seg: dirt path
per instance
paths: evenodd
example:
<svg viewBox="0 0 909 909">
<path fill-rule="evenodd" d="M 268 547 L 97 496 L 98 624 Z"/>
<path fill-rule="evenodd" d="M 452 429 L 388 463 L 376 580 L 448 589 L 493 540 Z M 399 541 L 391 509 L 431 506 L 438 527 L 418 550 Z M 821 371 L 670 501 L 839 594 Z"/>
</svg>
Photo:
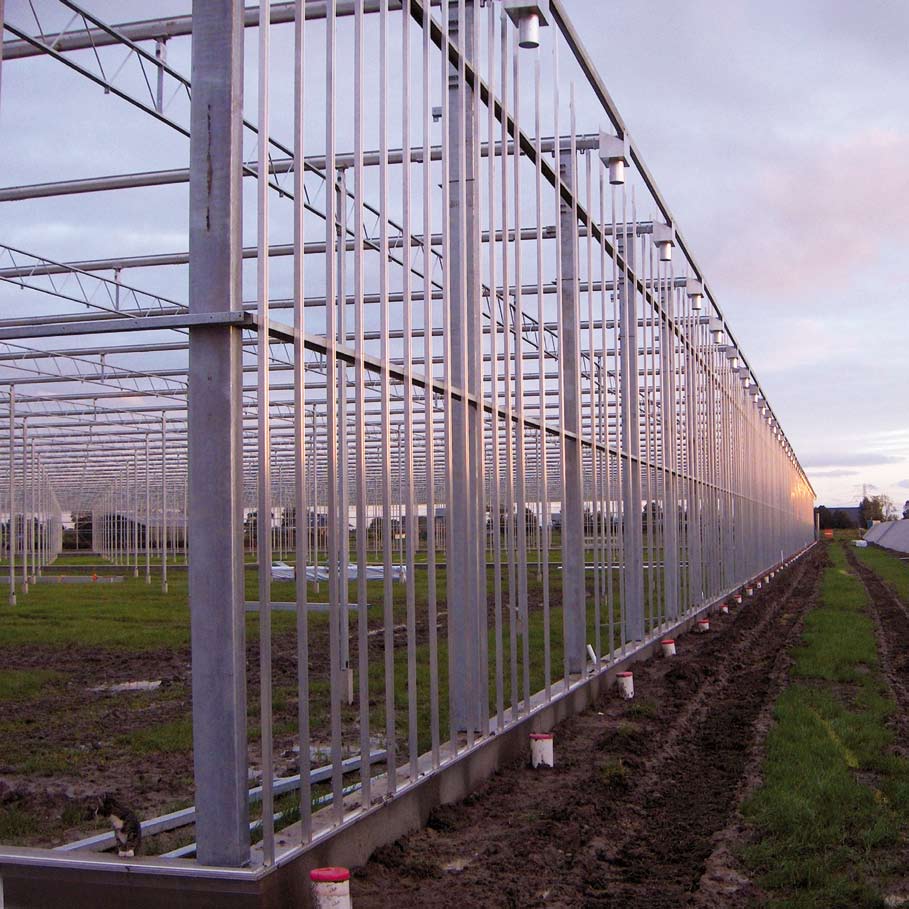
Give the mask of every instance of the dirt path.
<svg viewBox="0 0 909 909">
<path fill-rule="evenodd" d="M 774 697 L 788 640 L 815 594 L 824 557 L 820 547 L 728 617 L 712 616 L 710 635 L 682 637 L 675 660 L 655 659 L 635 667 L 636 700 L 624 703 L 612 692 L 592 709 L 561 724 L 556 731 L 557 768 L 533 772 L 523 764 L 508 767 L 460 805 L 436 810 L 427 829 L 377 851 L 368 865 L 355 874 L 353 890 L 357 907 L 404 907 L 529 906 L 566 907 L 678 907 L 693 904 L 735 906 L 753 896 L 746 881 L 720 871 L 715 853 L 717 835 L 729 827 L 768 701 Z M 701 881 L 709 858 L 717 867 Z"/>
</svg>

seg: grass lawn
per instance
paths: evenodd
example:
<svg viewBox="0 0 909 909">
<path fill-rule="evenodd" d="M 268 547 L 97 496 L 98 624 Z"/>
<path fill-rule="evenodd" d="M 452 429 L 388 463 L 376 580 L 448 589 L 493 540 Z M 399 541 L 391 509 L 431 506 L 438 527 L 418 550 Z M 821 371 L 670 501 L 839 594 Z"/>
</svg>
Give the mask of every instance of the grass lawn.
<svg viewBox="0 0 909 909">
<path fill-rule="evenodd" d="M 892 588 L 904 603 L 909 604 L 909 560 L 904 560 L 888 551 L 880 548 L 870 546 L 866 548 L 856 548 L 854 551 L 859 560 L 878 574 L 880 578 Z"/>
<path fill-rule="evenodd" d="M 763 767 L 763 783 L 743 808 L 757 835 L 742 855 L 746 865 L 771 897 L 769 906 L 793 909 L 831 909 L 835 907 L 880 907 L 888 880 L 902 870 L 900 850 L 909 824 L 909 763 L 894 752 L 895 736 L 887 721 L 896 708 L 880 671 L 873 628 L 864 587 L 847 569 L 841 542 L 827 545 L 832 563 L 823 576 L 821 604 L 807 614 L 802 641 L 794 648 L 791 682 L 776 704 Z"/>
</svg>

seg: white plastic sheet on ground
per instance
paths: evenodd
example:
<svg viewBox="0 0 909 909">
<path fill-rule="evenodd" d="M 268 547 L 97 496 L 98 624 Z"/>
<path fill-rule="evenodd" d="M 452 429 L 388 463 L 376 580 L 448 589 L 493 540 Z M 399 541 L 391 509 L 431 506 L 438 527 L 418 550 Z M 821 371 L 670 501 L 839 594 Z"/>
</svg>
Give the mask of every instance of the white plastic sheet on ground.
<svg viewBox="0 0 909 909">
<path fill-rule="evenodd" d="M 903 552 L 909 552 L 909 518 L 900 521 L 890 522 L 883 522 L 875 525 L 866 532 L 864 538 L 867 542 L 874 543 L 883 547 Z"/>
<path fill-rule="evenodd" d="M 295 576 L 295 567 L 284 562 L 279 562 L 272 565 L 272 580 L 293 580 Z M 308 565 L 306 569 L 307 579 L 311 581 L 327 581 L 329 576 L 329 570 L 327 566 L 316 566 Z M 384 580 L 384 565 L 366 565 L 366 580 Z M 406 566 L 391 566 L 391 577 L 393 581 L 406 581 Z M 358 576 L 358 566 L 350 563 L 347 567 L 347 580 L 356 580 Z"/>
</svg>

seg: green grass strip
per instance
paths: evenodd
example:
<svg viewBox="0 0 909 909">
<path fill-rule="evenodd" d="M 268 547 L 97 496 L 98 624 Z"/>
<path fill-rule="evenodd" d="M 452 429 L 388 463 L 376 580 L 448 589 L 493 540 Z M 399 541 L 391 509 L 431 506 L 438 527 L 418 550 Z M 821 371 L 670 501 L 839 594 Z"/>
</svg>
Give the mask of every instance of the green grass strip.
<svg viewBox="0 0 909 909">
<path fill-rule="evenodd" d="M 769 906 L 793 909 L 833 909 L 837 907 L 881 907 L 887 878 L 897 871 L 894 846 L 901 842 L 909 821 L 909 763 L 892 752 L 894 737 L 886 722 L 896 708 L 879 672 L 873 624 L 866 612 L 868 598 L 860 582 L 848 572 L 840 543 L 828 547 L 832 563 L 822 578 L 822 604 L 807 614 L 803 639 L 793 652 L 792 682 L 776 703 L 763 768 L 763 783 L 743 808 L 757 835 L 741 855 L 748 869 L 770 896 Z"/>
<path fill-rule="evenodd" d="M 854 550 L 860 561 L 870 568 L 888 585 L 893 589 L 904 603 L 909 604 L 909 559 L 903 560 L 889 552 L 879 548 L 867 547 Z"/>
</svg>

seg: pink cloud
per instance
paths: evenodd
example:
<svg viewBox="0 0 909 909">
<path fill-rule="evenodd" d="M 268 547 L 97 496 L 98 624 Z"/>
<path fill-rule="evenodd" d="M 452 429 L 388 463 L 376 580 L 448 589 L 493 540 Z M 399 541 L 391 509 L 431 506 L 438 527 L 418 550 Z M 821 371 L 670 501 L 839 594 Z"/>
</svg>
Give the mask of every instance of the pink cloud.
<svg viewBox="0 0 909 909">
<path fill-rule="evenodd" d="M 757 290 L 773 289 L 782 294 L 814 287 L 841 286 L 851 269 L 874 261 L 885 246 L 909 243 L 909 222 L 905 214 L 909 204 L 909 134 L 872 129 L 815 147 L 806 144 L 788 152 L 783 146 L 774 152 L 772 140 L 767 143 L 768 154 L 752 179 L 753 198 L 737 198 L 734 210 L 728 208 L 722 219 L 736 222 L 725 227 L 728 239 L 719 250 L 713 266 L 722 284 L 741 287 L 745 282 Z"/>
</svg>

